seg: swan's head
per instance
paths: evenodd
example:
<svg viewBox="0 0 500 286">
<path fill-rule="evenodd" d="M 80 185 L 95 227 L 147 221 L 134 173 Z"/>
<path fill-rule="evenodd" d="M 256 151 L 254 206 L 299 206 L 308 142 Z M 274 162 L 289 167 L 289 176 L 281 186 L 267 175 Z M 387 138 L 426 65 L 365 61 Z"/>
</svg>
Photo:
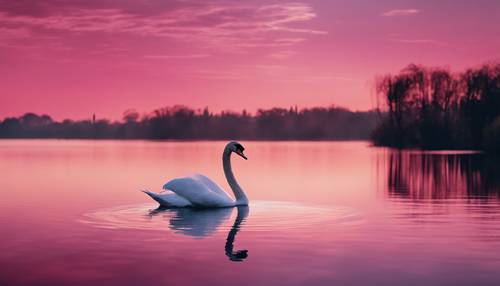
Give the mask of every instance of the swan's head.
<svg viewBox="0 0 500 286">
<path fill-rule="evenodd" d="M 247 158 L 244 154 L 243 152 L 245 148 L 244 149 L 243 145 L 236 141 L 232 141 L 227 144 L 225 149 L 235 153 L 240 156 L 246 160 L 247 160 Z"/>
</svg>

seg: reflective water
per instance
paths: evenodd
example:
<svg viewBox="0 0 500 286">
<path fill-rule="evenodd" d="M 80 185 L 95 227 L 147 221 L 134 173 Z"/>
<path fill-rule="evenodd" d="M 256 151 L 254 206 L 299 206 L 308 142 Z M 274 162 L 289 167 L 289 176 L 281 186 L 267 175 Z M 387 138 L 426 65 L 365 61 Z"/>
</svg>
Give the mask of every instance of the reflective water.
<svg viewBox="0 0 500 286">
<path fill-rule="evenodd" d="M 147 188 L 158 190 L 167 179 L 195 172 L 205 173 L 227 189 L 221 166 L 221 150 L 226 142 L 150 142 L 23 140 L 0 140 L 0 236 L 0 285 L 306 285 L 500 285 L 500 183 L 499 162 L 473 152 L 401 152 L 371 147 L 365 142 L 244 142 L 249 161 L 233 158 L 233 170 L 252 203 L 249 207 L 209 210 L 174 209 L 160 210 L 138 189 Z"/>
</svg>

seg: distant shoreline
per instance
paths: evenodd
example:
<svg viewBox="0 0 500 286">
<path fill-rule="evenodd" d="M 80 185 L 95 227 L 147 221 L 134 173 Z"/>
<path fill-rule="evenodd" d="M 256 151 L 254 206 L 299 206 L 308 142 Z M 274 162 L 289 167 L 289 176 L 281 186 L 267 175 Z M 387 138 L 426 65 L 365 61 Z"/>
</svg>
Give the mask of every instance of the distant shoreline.
<svg viewBox="0 0 500 286">
<path fill-rule="evenodd" d="M 50 116 L 27 113 L 19 117 L 7 118 L 0 122 L 0 138 L 12 138 L 22 139 L 27 138 L 40 139 L 44 138 L 63 139 L 108 139 L 127 140 L 131 139 L 148 140 L 223 140 L 230 139 L 284 141 L 326 141 L 369 140 L 372 132 L 381 118 L 381 113 L 376 110 L 366 111 L 351 111 L 347 109 L 333 106 L 309 108 L 299 110 L 296 106 L 289 109 L 279 108 L 260 110 L 254 115 L 249 114 L 244 111 L 240 113 L 228 112 L 212 113 L 206 108 L 202 110 L 196 110 L 183 106 L 172 106 L 155 110 L 148 114 L 141 116 L 138 112 L 131 110 L 124 112 L 122 121 L 112 122 L 106 119 L 99 119 L 94 116 L 89 120 L 74 121 L 68 119 L 61 121 L 54 121 Z"/>
</svg>

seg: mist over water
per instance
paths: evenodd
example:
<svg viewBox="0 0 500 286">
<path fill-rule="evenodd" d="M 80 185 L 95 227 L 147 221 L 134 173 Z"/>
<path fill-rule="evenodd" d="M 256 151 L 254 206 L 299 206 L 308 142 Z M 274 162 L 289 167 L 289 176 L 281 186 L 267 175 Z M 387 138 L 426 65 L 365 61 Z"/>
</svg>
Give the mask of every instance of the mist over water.
<svg viewBox="0 0 500 286">
<path fill-rule="evenodd" d="M 168 179 L 196 172 L 207 175 L 228 191 L 222 170 L 221 155 L 225 142 L 74 141 L 43 140 L 0 140 L 0 222 L 2 226 L 0 248 L 0 285 L 197 285 L 202 281 L 207 284 L 276 285 L 493 285 L 499 284 L 500 248 L 500 182 L 496 161 L 474 152 L 435 152 L 401 151 L 372 147 L 366 142 L 243 142 L 249 161 L 232 158 L 235 175 L 251 201 L 249 207 L 212 210 L 161 209 L 138 189 L 147 188 L 157 192 Z"/>
</svg>

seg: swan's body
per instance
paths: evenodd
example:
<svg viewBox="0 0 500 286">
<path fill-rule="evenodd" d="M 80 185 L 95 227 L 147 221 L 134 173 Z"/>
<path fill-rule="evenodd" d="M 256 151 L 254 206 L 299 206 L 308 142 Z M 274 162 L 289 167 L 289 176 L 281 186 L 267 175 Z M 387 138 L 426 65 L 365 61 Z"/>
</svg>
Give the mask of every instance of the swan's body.
<svg viewBox="0 0 500 286">
<path fill-rule="evenodd" d="M 147 191 L 143 191 L 156 201 L 163 207 L 200 207 L 204 208 L 227 207 L 248 205 L 248 199 L 243 191 L 236 181 L 232 171 L 230 157 L 233 152 L 246 159 L 246 157 L 243 153 L 244 148 L 240 143 L 232 141 L 227 144 L 224 150 L 222 158 L 224 172 L 227 180 L 234 194 L 235 199 L 232 198 L 214 182 L 205 175 L 197 174 L 181 178 L 174 179 L 166 183 L 163 187 L 164 191 L 157 193 Z"/>
</svg>

